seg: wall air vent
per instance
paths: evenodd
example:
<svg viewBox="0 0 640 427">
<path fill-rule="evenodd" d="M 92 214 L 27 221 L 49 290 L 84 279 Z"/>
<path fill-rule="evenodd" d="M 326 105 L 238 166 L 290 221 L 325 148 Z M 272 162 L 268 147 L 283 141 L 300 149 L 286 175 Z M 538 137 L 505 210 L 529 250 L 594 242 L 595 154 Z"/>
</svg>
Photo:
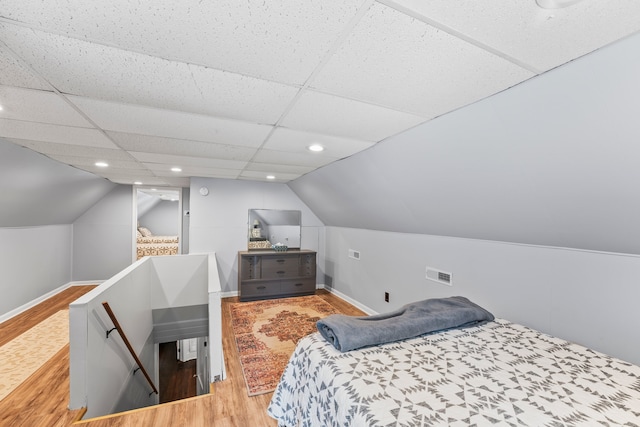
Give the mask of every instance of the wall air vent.
<svg viewBox="0 0 640 427">
<path fill-rule="evenodd" d="M 444 272 L 427 266 L 426 269 L 426 279 L 450 286 L 452 286 L 452 274 L 448 272 Z"/>
</svg>

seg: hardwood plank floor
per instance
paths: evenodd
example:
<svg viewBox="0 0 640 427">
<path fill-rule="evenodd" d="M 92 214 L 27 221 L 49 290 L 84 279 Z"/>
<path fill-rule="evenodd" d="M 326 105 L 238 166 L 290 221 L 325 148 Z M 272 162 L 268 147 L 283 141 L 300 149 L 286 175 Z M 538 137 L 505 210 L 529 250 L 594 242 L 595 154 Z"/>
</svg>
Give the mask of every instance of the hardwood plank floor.
<svg viewBox="0 0 640 427">
<path fill-rule="evenodd" d="M 81 410 L 72 411 L 68 410 L 69 396 L 69 345 L 67 345 L 51 359 L 6 397 L 0 401 L 0 426 L 68 426 L 82 414 Z M 72 286 L 41 303 L 31 309 L 12 318 L 0 324 L 0 346 L 23 333 L 60 310 L 67 308 L 69 304 L 96 286 Z"/>
<path fill-rule="evenodd" d="M 196 361 L 195 359 L 184 362 L 179 361 L 177 355 L 176 342 L 162 343 L 159 346 L 159 381 L 158 385 L 159 391 L 159 400 L 160 404 L 197 396 L 196 377 Z"/>
<path fill-rule="evenodd" d="M 224 381 L 213 383 L 211 394 L 172 402 L 166 404 L 88 420 L 79 421 L 72 424 L 95 427 L 145 426 L 182 426 L 197 427 L 201 426 L 230 427 L 258 426 L 263 427 L 276 426 L 276 422 L 268 416 L 266 412 L 272 393 L 248 397 L 232 330 L 228 304 L 238 302 L 238 298 L 225 298 L 222 302 L 222 313 L 223 347 L 227 377 Z M 0 402 L 0 426 L 68 426 L 80 415 L 80 411 L 71 411 L 67 409 L 69 398 L 69 351 L 68 345 L 16 390 Z M 35 313 L 25 313 L 22 321 L 12 322 L 15 318 L 0 325 L 0 337 L 5 340 L 5 331 L 13 333 L 12 328 L 20 328 L 23 332 L 70 303 L 84 293 L 79 290 L 70 290 L 65 296 L 59 294 L 35 308 Z M 320 290 L 315 293 L 346 315 L 364 315 L 361 311 L 327 291 Z M 45 307 L 51 299 L 51 307 Z"/>
</svg>

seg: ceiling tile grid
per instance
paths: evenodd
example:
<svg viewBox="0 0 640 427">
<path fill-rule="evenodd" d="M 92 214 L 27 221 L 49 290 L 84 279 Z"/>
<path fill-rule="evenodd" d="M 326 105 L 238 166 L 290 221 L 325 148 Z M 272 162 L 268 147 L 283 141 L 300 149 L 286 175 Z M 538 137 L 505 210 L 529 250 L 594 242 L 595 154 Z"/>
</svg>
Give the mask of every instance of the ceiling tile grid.
<svg viewBox="0 0 640 427">
<path fill-rule="evenodd" d="M 147 2 L 136 0 L 115 0 L 107 2 L 90 2 L 67 0 L 36 2 L 32 0 L 3 0 L 2 16 L 34 28 L 46 29 L 52 33 L 135 52 L 144 52 L 154 56 L 181 62 L 196 64 L 279 82 L 301 85 L 306 81 L 343 28 L 356 14 L 364 0 L 281 0 L 276 2 L 254 1 L 240 2 L 233 0 L 203 2 L 198 0 L 155 0 L 151 8 Z"/>
<path fill-rule="evenodd" d="M 533 73 L 463 40 L 388 7 L 379 4 L 372 7 L 311 84 L 313 88 L 410 113 L 426 118 L 433 118 L 445 111 L 449 111 L 483 98 L 532 77 Z"/>
<path fill-rule="evenodd" d="M 640 30 L 640 3 L 636 0 L 605 1 L 583 0 L 562 9 L 543 9 L 533 0 L 432 0 L 286 0 L 275 2 L 222 0 L 203 2 L 195 0 L 173 1 L 114 0 L 110 2 L 3 0 L 0 10 L 0 137 L 118 183 L 187 186 L 190 176 L 209 176 L 239 179 L 287 181 L 368 148 L 378 142 L 424 122 L 487 97 Z M 312 143 L 322 145 L 325 151 L 317 153 L 307 150 Z M 106 169 L 94 166 L 98 159 L 111 164 Z M 181 173 L 170 172 L 175 165 L 182 167 Z"/>
</svg>

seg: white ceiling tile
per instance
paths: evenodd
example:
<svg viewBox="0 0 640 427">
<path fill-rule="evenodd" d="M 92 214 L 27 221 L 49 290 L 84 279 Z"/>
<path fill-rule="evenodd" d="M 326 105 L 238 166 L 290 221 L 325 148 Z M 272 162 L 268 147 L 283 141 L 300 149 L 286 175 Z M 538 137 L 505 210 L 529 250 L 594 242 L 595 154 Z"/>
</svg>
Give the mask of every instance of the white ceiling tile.
<svg viewBox="0 0 640 427">
<path fill-rule="evenodd" d="M 170 165 L 170 167 L 183 167 L 191 166 L 217 168 L 230 169 L 243 169 L 248 162 L 244 161 L 196 157 L 169 155 L 155 153 L 131 152 L 131 155 L 135 157 L 137 160 L 146 164 L 159 164 Z"/>
<path fill-rule="evenodd" d="M 312 171 L 317 168 L 314 166 L 290 165 L 267 163 L 250 162 L 246 167 L 245 170 L 250 171 L 269 172 L 274 173 L 297 174 L 305 174 Z"/>
<path fill-rule="evenodd" d="M 176 177 L 181 178 L 194 176 L 209 177 L 215 177 L 236 178 L 242 169 L 233 169 L 210 167 L 188 166 L 184 167 L 182 172 L 178 173 L 171 172 L 170 170 L 163 165 L 152 163 L 148 163 L 144 165 L 155 173 L 157 176 L 164 177 Z"/>
<path fill-rule="evenodd" d="M 301 153 L 309 155 L 317 155 L 326 156 L 336 159 L 347 157 L 372 146 L 374 142 L 349 138 L 345 138 L 318 133 L 300 131 L 281 127 L 277 127 L 263 146 L 263 149 Z M 309 152 L 308 147 L 313 144 L 318 144 L 324 147 L 325 150 L 320 153 L 314 152 Z"/>
<path fill-rule="evenodd" d="M 101 132 L 99 130 L 31 122 L 4 119 L 0 119 L 0 137 L 4 137 L 47 142 L 116 149 L 119 148 Z"/>
<path fill-rule="evenodd" d="M 376 4 L 369 11 L 313 81 L 310 86 L 327 92 L 431 118 L 489 96 L 534 76 L 535 74 L 496 55 L 440 30 L 383 5 Z"/>
<path fill-rule="evenodd" d="M 92 170 L 101 171 L 107 171 L 108 169 L 99 167 L 94 164 L 98 161 L 108 161 L 109 168 L 113 168 L 115 170 L 127 170 L 140 168 L 140 164 L 132 159 L 130 160 L 123 160 L 100 158 L 96 159 L 69 155 L 60 155 L 50 154 L 48 156 L 58 161 L 79 167 L 88 167 Z"/>
<path fill-rule="evenodd" d="M 173 184 L 168 182 L 166 178 L 151 176 L 128 175 L 125 173 L 118 174 L 112 174 L 104 173 L 99 175 L 115 183 L 129 185 L 133 185 L 137 182 L 143 182 L 139 185 L 166 186 L 173 186 Z"/>
<path fill-rule="evenodd" d="M 155 176 L 153 172 L 149 170 L 145 169 L 128 169 L 110 168 L 106 169 L 97 167 L 93 165 L 79 164 L 77 165 L 71 165 L 77 168 L 87 171 L 99 176 L 109 179 L 116 176 L 126 176 L 140 178 L 154 177 Z"/>
<path fill-rule="evenodd" d="M 300 174 L 283 173 L 265 174 L 264 172 L 250 171 L 243 171 L 239 177 L 241 179 L 245 179 L 262 181 L 271 182 L 287 182 L 297 178 L 302 175 Z M 268 179 L 266 175 L 270 175 L 276 177 L 273 179 Z"/>
<path fill-rule="evenodd" d="M 263 123 L 276 123 L 297 92 L 298 88 L 238 74 L 180 62 L 168 61 L 164 59 L 20 27 L 0 32 L 6 43 L 61 92 L 86 97 L 217 116 Z"/>
<path fill-rule="evenodd" d="M 157 0 L 151 3 L 127 0 L 116 0 L 105 2 L 44 2 L 34 6 L 31 2 L 22 0 L 3 0 L 2 15 L 9 19 L 25 23 L 54 32 L 165 58 L 203 65 L 282 82 L 304 83 L 348 22 L 355 16 L 362 0 L 334 1 L 288 0 L 261 2 L 239 2 L 235 0 L 208 2 L 189 0 L 177 2 L 173 0 Z"/>
<path fill-rule="evenodd" d="M 283 126 L 294 129 L 327 134 L 377 142 L 426 120 L 422 117 L 374 105 L 313 91 L 305 91 L 295 105 L 282 122 Z"/>
<path fill-rule="evenodd" d="M 337 158 L 322 155 L 318 153 L 303 153 L 280 151 L 261 149 L 256 155 L 253 160 L 255 162 L 288 165 L 296 165 L 312 167 L 319 167 L 337 160 Z"/>
<path fill-rule="evenodd" d="M 122 149 L 130 151 L 154 153 L 183 156 L 226 159 L 230 160 L 249 161 L 256 151 L 256 148 L 245 147 L 226 145 L 207 142 L 194 141 L 144 135 L 115 132 L 106 132 Z"/>
<path fill-rule="evenodd" d="M 3 85 L 44 90 L 53 90 L 50 86 L 39 77 L 32 72 L 21 60 L 17 59 L 3 43 L 0 37 L 0 84 Z M 4 25 L 0 23 L 0 28 Z"/>
<path fill-rule="evenodd" d="M 640 15 L 640 2 L 633 0 L 604 1 L 598 0 L 583 0 L 566 8 L 550 10 L 538 7 L 535 1 L 494 0 L 490 1 L 462 0 L 453 2 L 449 0 L 386 0 L 387 4 L 415 14 L 442 25 L 461 35 L 479 42 L 527 64 L 531 65 L 541 71 L 545 71 L 588 53 L 616 40 L 637 32 Z"/>
<path fill-rule="evenodd" d="M 0 86 L 0 104 L 3 108 L 0 112 L 0 117 L 10 119 L 55 124 L 70 126 L 93 128 L 93 125 L 89 122 L 60 96 L 54 93 L 40 90 L 27 89 L 4 86 Z"/>
<path fill-rule="evenodd" d="M 6 138 L 11 142 L 31 149 L 38 152 L 49 155 L 85 157 L 86 158 L 112 160 L 130 160 L 134 158 L 124 150 L 75 145 L 37 141 L 14 139 Z"/>
<path fill-rule="evenodd" d="M 249 147 L 259 147 L 273 127 L 235 120 L 231 120 L 202 115 L 103 101 L 81 97 L 71 96 L 70 100 L 99 126 L 103 129 L 120 132 L 167 137 L 172 138 Z"/>
</svg>

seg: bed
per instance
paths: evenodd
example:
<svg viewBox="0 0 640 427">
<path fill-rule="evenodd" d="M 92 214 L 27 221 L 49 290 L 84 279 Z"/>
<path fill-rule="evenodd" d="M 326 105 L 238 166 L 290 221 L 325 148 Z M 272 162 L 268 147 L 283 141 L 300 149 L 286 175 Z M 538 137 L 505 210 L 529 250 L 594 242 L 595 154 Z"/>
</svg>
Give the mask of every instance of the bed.
<svg viewBox="0 0 640 427">
<path fill-rule="evenodd" d="M 472 425 L 537 426 L 640 426 L 640 367 L 502 319 L 496 319 L 483 325 L 444 331 L 396 342 L 341 353 L 317 332 L 300 340 L 285 370 L 268 408 L 269 415 L 277 420 L 279 426 L 468 426 Z"/>
<path fill-rule="evenodd" d="M 137 259 L 140 259 L 145 256 L 174 255 L 178 253 L 179 242 L 178 241 L 178 236 L 154 236 L 149 229 L 144 227 L 139 227 L 137 231 Z"/>
</svg>

